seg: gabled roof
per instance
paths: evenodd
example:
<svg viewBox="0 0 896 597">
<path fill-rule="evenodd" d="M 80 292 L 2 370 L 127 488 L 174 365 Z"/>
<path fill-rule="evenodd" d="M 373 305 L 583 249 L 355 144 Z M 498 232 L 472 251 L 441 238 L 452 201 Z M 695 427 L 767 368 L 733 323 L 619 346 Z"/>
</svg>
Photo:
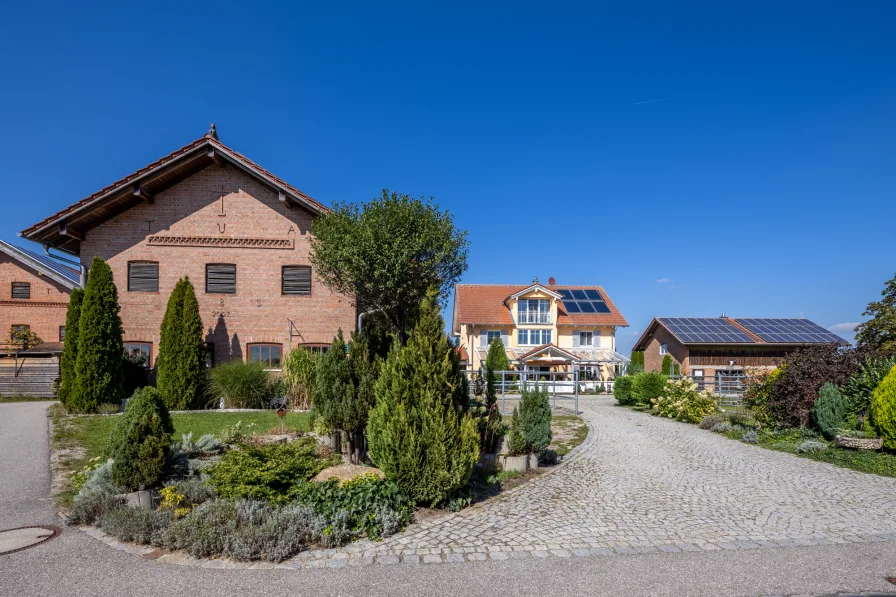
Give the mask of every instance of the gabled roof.
<svg viewBox="0 0 896 597">
<path fill-rule="evenodd" d="M 78 254 L 80 238 L 87 231 L 105 221 L 137 205 L 212 164 L 230 163 L 280 193 L 281 200 L 290 205 L 297 205 L 315 214 L 328 211 L 325 206 L 274 175 L 236 151 L 226 146 L 217 139 L 208 134 L 194 141 L 35 224 L 19 233 L 22 237 Z"/>
<path fill-rule="evenodd" d="M 660 325 L 683 345 L 709 345 L 739 347 L 746 347 L 775 345 L 848 344 L 844 339 L 830 332 L 812 321 L 805 319 L 771 318 L 761 319 L 737 319 L 728 317 L 712 318 L 668 318 L 660 317 L 652 320 L 633 347 L 635 351 L 645 350 Z M 719 326 L 724 326 L 730 331 L 715 329 Z"/>
<path fill-rule="evenodd" d="M 509 308 L 504 301 L 521 292 L 531 288 L 532 284 L 523 285 L 459 284 L 455 286 L 453 332 L 459 333 L 461 324 L 480 325 L 513 325 Z M 601 294 L 611 313 L 591 313 L 569 314 L 564 310 L 562 302 L 558 302 L 558 325 L 611 325 L 625 327 L 628 323 L 605 291 L 602 286 L 591 286 L 547 285 L 542 287 L 556 294 L 558 288 L 581 290 L 595 289 Z"/>
<path fill-rule="evenodd" d="M 49 257 L 11 244 L 0 240 L 0 251 L 27 267 L 34 270 L 71 290 L 80 285 L 80 276 L 79 272 Z"/>
<path fill-rule="evenodd" d="M 558 347 L 551 343 L 537 347 L 530 351 L 519 356 L 519 361 L 524 361 L 547 352 L 548 353 L 559 353 L 564 356 L 573 361 L 578 360 L 578 357 L 574 354 L 564 349 Z"/>
<path fill-rule="evenodd" d="M 523 295 L 537 290 L 549 295 L 557 299 L 563 298 L 560 294 L 537 282 L 536 282 L 508 296 L 506 300 L 516 299 Z"/>
</svg>

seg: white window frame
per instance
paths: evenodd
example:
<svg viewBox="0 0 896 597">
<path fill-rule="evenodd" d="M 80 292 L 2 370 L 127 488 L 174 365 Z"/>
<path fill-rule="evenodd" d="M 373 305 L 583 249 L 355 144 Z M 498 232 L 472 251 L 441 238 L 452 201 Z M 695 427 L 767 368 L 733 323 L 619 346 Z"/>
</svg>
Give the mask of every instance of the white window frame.
<svg viewBox="0 0 896 597">
<path fill-rule="evenodd" d="M 580 337 L 579 344 L 581 346 L 593 346 L 594 332 L 592 331 L 579 331 L 579 339 Z M 586 343 L 584 340 L 586 337 L 587 334 L 588 341 Z"/>
<path fill-rule="evenodd" d="M 660 347 L 659 352 L 660 356 L 664 356 L 669 353 L 668 352 L 668 345 L 666 344 L 661 344 Z"/>
<path fill-rule="evenodd" d="M 552 343 L 552 330 L 548 329 L 536 329 L 520 328 L 518 331 L 518 344 L 521 346 L 539 346 Z M 536 341 L 531 341 L 536 338 Z"/>
</svg>

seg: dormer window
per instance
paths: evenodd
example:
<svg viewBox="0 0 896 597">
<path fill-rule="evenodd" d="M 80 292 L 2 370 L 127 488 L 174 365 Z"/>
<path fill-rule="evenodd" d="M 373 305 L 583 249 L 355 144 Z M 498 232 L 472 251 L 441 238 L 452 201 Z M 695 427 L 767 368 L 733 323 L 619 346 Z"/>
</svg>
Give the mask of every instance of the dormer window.
<svg viewBox="0 0 896 597">
<path fill-rule="evenodd" d="M 549 300 L 541 299 L 519 299 L 518 306 L 519 323 L 542 324 L 551 324 L 551 309 Z"/>
</svg>

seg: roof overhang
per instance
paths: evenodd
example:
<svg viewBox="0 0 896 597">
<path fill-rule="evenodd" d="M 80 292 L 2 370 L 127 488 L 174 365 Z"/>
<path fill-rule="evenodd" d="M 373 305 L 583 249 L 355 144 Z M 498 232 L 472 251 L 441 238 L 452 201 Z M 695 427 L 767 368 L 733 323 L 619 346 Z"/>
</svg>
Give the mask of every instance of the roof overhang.
<svg viewBox="0 0 896 597">
<path fill-rule="evenodd" d="M 536 283 L 513 294 L 512 294 L 505 299 L 505 302 L 516 299 L 523 295 L 530 293 L 537 290 L 557 299 L 562 299 L 562 295 L 540 284 Z"/>
<path fill-rule="evenodd" d="M 300 207 L 315 215 L 327 211 L 325 207 L 233 150 L 207 135 L 79 202 L 22 231 L 19 235 L 35 242 L 75 254 L 80 254 L 80 244 L 86 232 L 113 217 L 143 203 L 152 203 L 156 195 L 211 165 L 231 165 L 248 174 L 278 193 L 280 201 L 291 207 Z"/>
<path fill-rule="evenodd" d="M 519 357 L 520 362 L 524 362 L 532 360 L 537 360 L 542 361 L 547 360 L 561 362 L 570 362 L 579 360 L 577 356 L 567 351 L 557 347 L 552 344 L 548 344 L 537 348 Z"/>
<path fill-rule="evenodd" d="M 71 279 L 55 271 L 43 263 L 17 247 L 0 240 L 0 251 L 24 265 L 36 271 L 41 275 L 46 277 L 71 290 L 80 285 Z"/>
</svg>

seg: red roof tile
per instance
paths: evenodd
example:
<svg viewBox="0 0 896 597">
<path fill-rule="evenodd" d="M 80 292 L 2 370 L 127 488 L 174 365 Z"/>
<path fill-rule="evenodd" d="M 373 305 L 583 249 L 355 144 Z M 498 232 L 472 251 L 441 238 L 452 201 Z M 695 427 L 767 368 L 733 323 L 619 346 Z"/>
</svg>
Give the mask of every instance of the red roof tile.
<svg viewBox="0 0 896 597">
<path fill-rule="evenodd" d="M 482 325 L 486 324 L 501 325 L 512 325 L 510 312 L 504 301 L 510 296 L 533 285 L 532 284 L 518 285 L 459 284 L 455 288 L 455 325 L 464 324 Z M 602 286 L 543 285 L 553 291 L 561 289 L 593 289 L 598 291 L 604 298 L 611 313 L 599 314 L 567 314 L 560 303 L 558 311 L 558 325 L 605 325 L 628 326 L 627 322 Z"/>
</svg>

